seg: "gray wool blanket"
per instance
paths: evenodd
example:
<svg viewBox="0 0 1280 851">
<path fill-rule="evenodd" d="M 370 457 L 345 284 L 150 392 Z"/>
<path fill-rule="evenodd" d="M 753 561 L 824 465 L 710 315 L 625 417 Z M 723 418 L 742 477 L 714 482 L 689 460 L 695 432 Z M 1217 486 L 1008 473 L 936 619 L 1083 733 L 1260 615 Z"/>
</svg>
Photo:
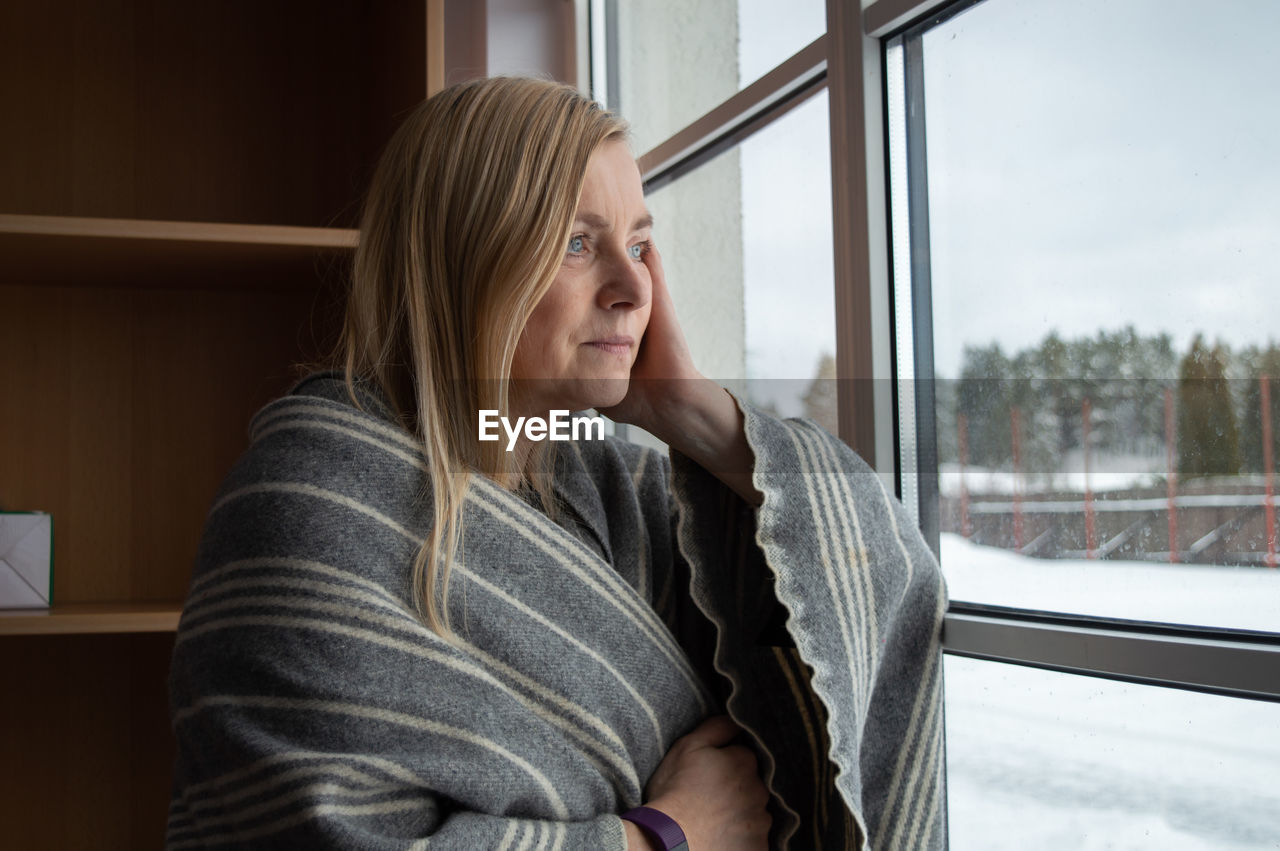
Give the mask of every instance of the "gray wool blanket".
<svg viewBox="0 0 1280 851">
<path fill-rule="evenodd" d="M 530 501 L 477 476 L 467 499 L 462 557 L 451 578 L 449 613 L 462 644 L 450 645 L 424 628 L 411 611 L 408 572 L 431 515 L 423 455 L 373 395 L 352 406 L 340 377 L 319 373 L 256 414 L 250 443 L 211 508 L 176 640 L 170 679 L 172 721 L 178 744 L 166 847 L 623 849 L 620 813 L 643 802 L 646 782 L 673 742 L 710 714 L 727 711 L 745 730 L 773 796 L 773 848 L 946 848 L 940 634 L 947 593 L 936 562 L 898 503 L 854 452 L 807 420 L 781 420 L 741 402 L 763 505 L 754 510 L 694 462 L 611 438 L 558 444 L 555 482 L 561 508 L 554 523 Z"/>
</svg>

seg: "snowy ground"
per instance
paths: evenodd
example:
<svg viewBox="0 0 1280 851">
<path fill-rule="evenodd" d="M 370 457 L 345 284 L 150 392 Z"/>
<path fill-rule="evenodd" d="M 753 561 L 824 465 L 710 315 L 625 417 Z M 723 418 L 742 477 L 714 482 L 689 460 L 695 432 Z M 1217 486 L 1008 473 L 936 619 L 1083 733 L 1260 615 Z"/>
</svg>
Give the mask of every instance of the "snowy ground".
<svg viewBox="0 0 1280 851">
<path fill-rule="evenodd" d="M 1164 481 L 1166 462 L 1160 457 L 1125 455 L 1110 455 L 1093 459 L 1089 477 L 1083 473 L 1083 462 L 1076 454 L 1064 459 L 1059 472 L 1014 475 L 1010 470 L 992 469 L 970 465 L 963 468 L 956 462 L 939 463 L 939 488 L 942 495 L 952 497 L 960 495 L 962 482 L 970 494 L 1012 494 L 1017 490 L 1027 494 L 1060 491 L 1084 492 L 1086 482 L 1095 493 L 1158 485 Z"/>
<path fill-rule="evenodd" d="M 946 663 L 946 715 L 951 849 L 1280 849 L 1280 704 L 1199 694 L 947 656 Z M 1171 621 L 1280 630 L 1280 571 L 1235 568 L 1169 567 L 1142 563 L 1042 561 L 974 545 L 954 535 L 942 536 L 942 559 L 952 599 Z"/>
<path fill-rule="evenodd" d="M 941 561 L 947 580 L 950 599 L 1044 610 L 1217 627 L 1252 629 L 1280 632 L 1280 569 L 1231 566 L 1173 565 L 1158 562 L 1065 560 L 1029 558 L 1003 549 L 976 545 L 957 535 L 944 533 L 941 537 Z"/>
</svg>

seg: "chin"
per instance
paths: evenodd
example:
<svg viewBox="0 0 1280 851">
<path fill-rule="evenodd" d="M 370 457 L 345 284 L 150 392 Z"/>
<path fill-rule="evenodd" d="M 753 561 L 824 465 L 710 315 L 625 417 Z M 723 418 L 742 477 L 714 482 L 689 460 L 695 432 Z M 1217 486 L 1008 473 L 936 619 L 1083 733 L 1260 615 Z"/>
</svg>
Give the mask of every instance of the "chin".
<svg viewBox="0 0 1280 851">
<path fill-rule="evenodd" d="M 626 396 L 629 386 L 629 377 L 592 379 L 585 383 L 588 385 L 579 389 L 583 392 L 576 394 L 581 401 L 572 410 L 581 410 L 589 408 L 602 408 L 609 407 L 619 404 Z"/>
</svg>

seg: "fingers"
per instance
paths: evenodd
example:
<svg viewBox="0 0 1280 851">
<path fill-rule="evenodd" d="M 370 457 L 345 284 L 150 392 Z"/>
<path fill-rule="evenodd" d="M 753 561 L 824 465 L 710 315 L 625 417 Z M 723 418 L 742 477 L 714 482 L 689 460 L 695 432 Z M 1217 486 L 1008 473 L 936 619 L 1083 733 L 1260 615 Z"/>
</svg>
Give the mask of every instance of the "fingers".
<svg viewBox="0 0 1280 851">
<path fill-rule="evenodd" d="M 707 719 L 682 739 L 687 747 L 724 747 L 744 731 L 728 715 L 716 715 Z"/>
<path fill-rule="evenodd" d="M 644 256 L 644 261 L 649 270 L 653 289 L 652 297 L 655 301 L 661 298 L 669 301 L 670 297 L 665 280 L 665 273 L 660 253 L 655 243 L 651 243 L 650 248 Z"/>
<path fill-rule="evenodd" d="M 674 302 L 665 280 L 661 257 L 656 247 L 652 247 L 644 256 L 649 269 L 652 284 L 650 310 L 648 323 L 632 373 L 632 378 L 652 378 L 667 379 L 700 377 L 692 358 L 686 338 L 680 326 Z"/>
<path fill-rule="evenodd" d="M 741 745 L 733 745 L 722 749 L 731 754 L 737 762 L 736 766 L 739 771 L 747 775 L 756 776 L 758 772 L 758 761 L 755 752 L 749 748 Z"/>
<path fill-rule="evenodd" d="M 652 276 L 656 279 L 661 279 L 665 282 L 663 266 L 660 253 L 656 243 L 652 239 L 648 250 L 644 255 L 644 260 L 649 269 Z"/>
<path fill-rule="evenodd" d="M 670 814 L 684 828 L 690 847 L 749 849 L 766 849 L 771 822 L 768 810 L 769 791 L 759 775 L 756 755 L 751 748 L 734 743 L 745 731 L 727 715 L 717 715 L 706 719 L 693 730 L 676 741 L 651 778 L 647 791 L 649 804 Z"/>
</svg>

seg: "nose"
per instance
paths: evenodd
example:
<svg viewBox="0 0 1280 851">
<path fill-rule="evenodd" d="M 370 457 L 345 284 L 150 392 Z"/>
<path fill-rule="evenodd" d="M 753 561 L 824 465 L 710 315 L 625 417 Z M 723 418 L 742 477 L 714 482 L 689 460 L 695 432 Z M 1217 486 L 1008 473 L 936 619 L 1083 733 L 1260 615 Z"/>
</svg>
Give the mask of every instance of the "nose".
<svg viewBox="0 0 1280 851">
<path fill-rule="evenodd" d="M 598 304 L 605 309 L 637 310 L 648 305 L 651 297 L 652 284 L 648 268 L 644 261 L 632 258 L 625 244 L 610 251 L 598 293 Z"/>
</svg>

